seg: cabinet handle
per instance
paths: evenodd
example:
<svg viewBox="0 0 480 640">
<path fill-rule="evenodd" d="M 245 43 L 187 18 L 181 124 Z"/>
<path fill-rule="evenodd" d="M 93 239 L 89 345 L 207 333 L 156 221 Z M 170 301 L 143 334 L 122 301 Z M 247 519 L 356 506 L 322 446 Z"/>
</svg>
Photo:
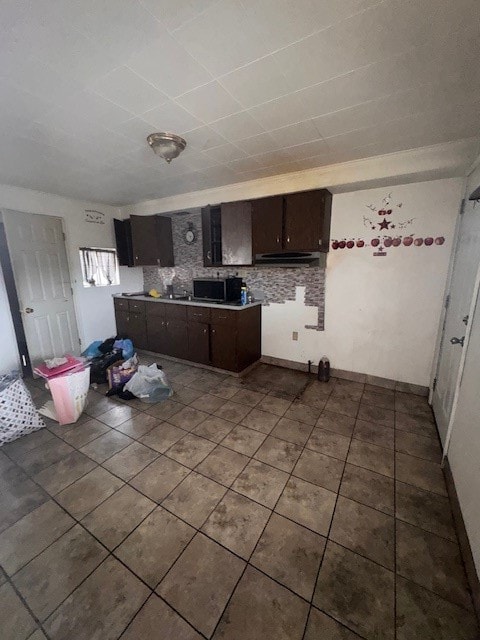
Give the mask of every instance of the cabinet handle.
<svg viewBox="0 0 480 640">
<path fill-rule="evenodd" d="M 206 252 L 206 256 L 208 260 L 211 260 L 211 255 L 212 257 L 211 250 L 209 250 Z"/>
<path fill-rule="evenodd" d="M 205 335 L 207 333 L 207 329 L 204 329 L 203 332 Z"/>
<path fill-rule="evenodd" d="M 288 235 L 286 240 L 288 244 L 290 242 L 290 238 Z"/>
<path fill-rule="evenodd" d="M 136 254 L 135 259 L 138 260 L 138 255 L 137 256 Z"/>
<path fill-rule="evenodd" d="M 319 239 L 318 242 L 319 246 L 322 246 L 322 239 Z"/>
<path fill-rule="evenodd" d="M 167 320 L 166 325 L 168 328 L 169 323 Z"/>
<path fill-rule="evenodd" d="M 215 334 L 216 333 L 215 329 L 210 330 L 212 331 L 212 334 Z"/>
<path fill-rule="evenodd" d="M 280 239 L 278 235 L 276 239 L 277 245 L 280 241 Z"/>
</svg>

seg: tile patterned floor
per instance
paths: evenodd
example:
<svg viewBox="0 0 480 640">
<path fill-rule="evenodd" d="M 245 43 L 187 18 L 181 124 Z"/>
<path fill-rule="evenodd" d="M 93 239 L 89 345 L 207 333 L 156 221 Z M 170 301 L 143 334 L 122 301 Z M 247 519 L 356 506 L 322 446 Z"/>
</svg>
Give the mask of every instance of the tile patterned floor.
<svg viewBox="0 0 480 640">
<path fill-rule="evenodd" d="M 50 422 L 47 428 L 7 445 L 0 452 L 0 612 L 2 640 L 111 640 L 190 640 L 208 638 L 231 640 L 474 640 L 478 633 L 439 460 L 440 452 L 430 409 L 424 398 L 342 380 L 323 384 L 313 381 L 298 399 L 279 394 L 263 372 L 262 389 L 246 387 L 237 379 L 168 362 L 165 369 L 176 390 L 171 400 L 155 405 L 106 399 L 103 389 L 90 392 L 89 406 L 77 425 L 62 427 Z M 46 394 L 36 382 L 29 385 L 37 403 L 43 402 Z"/>
</svg>

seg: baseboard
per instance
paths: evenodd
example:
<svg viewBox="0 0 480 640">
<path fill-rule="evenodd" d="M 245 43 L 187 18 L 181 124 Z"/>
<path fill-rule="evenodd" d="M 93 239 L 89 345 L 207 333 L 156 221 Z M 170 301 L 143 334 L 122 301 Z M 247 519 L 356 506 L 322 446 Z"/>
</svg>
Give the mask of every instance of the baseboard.
<svg viewBox="0 0 480 640">
<path fill-rule="evenodd" d="M 253 363 L 241 371 L 237 372 L 221 369 L 208 365 L 178 358 L 158 353 L 143 349 L 144 350 L 136 350 L 140 354 L 144 354 L 177 363 L 182 364 L 217 373 L 228 375 L 239 378 L 244 376 L 250 372 L 255 367 L 262 361 L 259 360 Z"/>
<path fill-rule="evenodd" d="M 331 375 L 338 378 L 352 381 L 364 384 L 366 383 L 388 389 L 427 397 L 430 389 L 425 386 L 417 385 L 357 372 L 333 368 L 331 368 Z M 273 365 L 306 372 L 308 371 L 308 364 L 275 357 L 267 356 L 263 355 L 260 362 Z M 318 369 L 318 365 L 311 363 L 311 373 L 317 373 Z"/>
<path fill-rule="evenodd" d="M 446 482 L 455 524 L 462 556 L 472 596 L 473 605 L 480 624 L 480 581 L 476 569 L 471 548 L 466 529 L 451 469 L 447 457 L 444 462 L 444 470 Z"/>
</svg>

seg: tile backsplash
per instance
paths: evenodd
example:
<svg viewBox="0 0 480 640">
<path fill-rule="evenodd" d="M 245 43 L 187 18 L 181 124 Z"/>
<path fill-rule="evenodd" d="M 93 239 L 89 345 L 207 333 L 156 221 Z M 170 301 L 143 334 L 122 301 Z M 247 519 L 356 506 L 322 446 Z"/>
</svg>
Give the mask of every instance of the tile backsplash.
<svg viewBox="0 0 480 640">
<path fill-rule="evenodd" d="M 318 321 L 316 325 L 307 325 L 307 329 L 324 330 L 325 280 L 325 269 L 321 267 L 286 268 L 278 267 L 215 267 L 207 268 L 203 266 L 201 215 L 199 211 L 172 215 L 172 227 L 174 250 L 175 267 L 164 268 L 150 267 L 143 267 L 145 291 L 154 288 L 163 293 L 167 285 L 173 284 L 175 289 L 191 291 L 193 279 L 197 277 L 215 277 L 218 273 L 221 278 L 239 273 L 256 299 L 261 299 L 264 305 L 296 300 L 296 287 L 305 287 L 305 305 L 316 307 L 318 311 Z M 194 244 L 187 244 L 183 236 L 191 225 L 196 235 Z"/>
</svg>

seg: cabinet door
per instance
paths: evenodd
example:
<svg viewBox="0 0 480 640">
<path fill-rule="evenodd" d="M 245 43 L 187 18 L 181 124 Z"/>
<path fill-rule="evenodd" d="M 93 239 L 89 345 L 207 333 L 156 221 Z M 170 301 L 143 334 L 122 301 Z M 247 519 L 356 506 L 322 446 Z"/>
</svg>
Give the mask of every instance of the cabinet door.
<svg viewBox="0 0 480 640">
<path fill-rule="evenodd" d="M 172 229 L 172 221 L 170 217 L 162 216 L 154 216 L 156 220 L 156 229 L 158 245 L 158 254 L 159 260 L 158 264 L 162 267 L 170 267 L 174 266 L 173 240 Z"/>
<path fill-rule="evenodd" d="M 326 208 L 326 190 L 315 190 L 285 195 L 285 224 L 284 249 L 288 251 L 328 251 L 328 240 L 330 224 L 330 210 Z"/>
<path fill-rule="evenodd" d="M 276 252 L 282 250 L 283 220 L 283 196 L 274 196 L 252 201 L 252 234 L 253 254 L 270 253 Z"/>
<path fill-rule="evenodd" d="M 138 216 L 132 215 L 130 219 L 131 221 L 132 240 L 134 264 L 136 266 L 150 266 L 159 264 L 158 245 L 156 235 L 156 221 L 154 216 Z"/>
<path fill-rule="evenodd" d="M 131 339 L 135 347 L 141 349 L 148 349 L 145 314 L 135 313 L 129 312 L 129 327 L 128 332 Z"/>
<path fill-rule="evenodd" d="M 194 362 L 205 364 L 210 364 L 210 328 L 208 324 L 199 322 L 188 322 L 188 359 Z"/>
<path fill-rule="evenodd" d="M 167 341 L 168 341 L 166 354 L 176 358 L 187 359 L 188 357 L 188 345 L 187 322 L 180 320 L 167 320 L 166 325 Z"/>
<path fill-rule="evenodd" d="M 163 316 L 150 314 L 147 313 L 146 326 L 147 324 L 147 341 L 149 350 L 158 353 L 166 353 L 168 338 L 166 328 L 166 322 Z"/>
<path fill-rule="evenodd" d="M 115 311 L 117 334 L 118 335 L 122 334 L 129 335 L 129 314 L 128 310 L 116 308 Z"/>
<path fill-rule="evenodd" d="M 131 228 L 131 222 L 129 219 L 123 220 L 114 219 L 114 227 L 118 260 L 120 266 L 127 266 L 129 267 L 134 266 L 132 241 Z"/>
<path fill-rule="evenodd" d="M 162 216 L 138 216 L 132 215 L 130 219 L 131 223 L 133 254 L 134 266 L 173 266 L 173 244 L 171 222 L 170 218 Z"/>
<path fill-rule="evenodd" d="M 215 367 L 232 371 L 237 371 L 236 344 L 236 331 L 229 325 L 216 324 L 211 326 L 210 338 L 211 342 L 211 364 Z"/>
<path fill-rule="evenodd" d="M 239 201 L 241 202 L 222 203 L 221 208 L 222 248 L 222 265 L 252 265 L 252 206 L 250 201 Z"/>
<path fill-rule="evenodd" d="M 222 262 L 222 246 L 221 223 L 221 214 L 220 207 L 209 206 L 202 208 L 202 231 L 203 251 L 204 267 L 217 266 L 221 266 Z"/>
</svg>

